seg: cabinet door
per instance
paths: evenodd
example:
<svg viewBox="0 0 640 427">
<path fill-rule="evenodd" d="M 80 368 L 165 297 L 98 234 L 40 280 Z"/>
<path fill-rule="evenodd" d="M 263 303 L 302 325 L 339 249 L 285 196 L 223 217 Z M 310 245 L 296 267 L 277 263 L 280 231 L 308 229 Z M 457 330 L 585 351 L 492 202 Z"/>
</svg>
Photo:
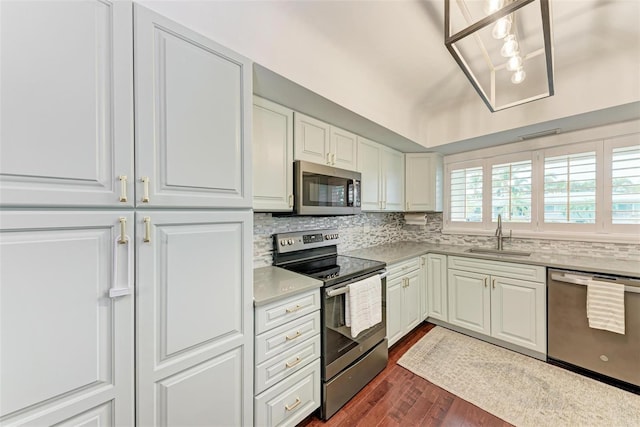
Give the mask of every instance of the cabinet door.
<svg viewBox="0 0 640 427">
<path fill-rule="evenodd" d="M 478 273 L 448 269 L 448 276 L 449 323 L 485 334 L 490 335 L 491 331 L 491 296 L 489 288 L 489 276 Z"/>
<path fill-rule="evenodd" d="M 254 97 L 253 120 L 253 210 L 270 212 L 279 211 L 292 211 L 293 201 L 293 111 L 274 103 L 261 98 Z"/>
<path fill-rule="evenodd" d="M 331 129 L 330 125 L 321 121 L 296 112 L 294 115 L 295 124 L 294 145 L 294 156 L 295 160 L 302 160 L 322 164 L 331 164 L 331 156 L 330 147 L 331 139 L 330 135 Z"/>
<path fill-rule="evenodd" d="M 0 248 L 2 296 L 0 300 L 0 368 L 2 385 L 0 389 L 0 419 L 3 425 L 83 425 L 91 420 L 92 425 L 134 425 L 134 366 L 133 225 L 133 213 L 120 211 L 32 212 L 1 212 Z M 127 243 L 120 244 L 120 217 L 124 222 L 125 236 L 129 235 Z"/>
<path fill-rule="evenodd" d="M 357 136 L 354 134 L 339 128 L 331 126 L 331 165 L 339 168 L 353 171 L 357 171 Z"/>
<path fill-rule="evenodd" d="M 252 66 L 249 60 L 147 9 L 135 4 L 135 43 L 136 169 L 137 181 L 136 204 L 140 206 L 225 207 L 237 207 L 250 208 L 252 204 L 251 150 Z"/>
<path fill-rule="evenodd" d="M 382 194 L 383 198 L 383 209 L 387 211 L 404 211 L 404 154 L 394 150 L 383 147 L 381 151 L 382 178 L 383 188 Z"/>
<path fill-rule="evenodd" d="M 387 317 L 387 338 L 390 346 L 399 340 L 403 334 L 403 329 L 402 325 L 403 319 L 402 307 L 403 303 L 403 277 L 401 277 L 387 281 L 387 298 L 386 303 Z"/>
<path fill-rule="evenodd" d="M 443 179 L 443 175 L 442 156 L 436 153 L 410 153 L 405 155 L 406 167 L 405 191 L 406 197 L 406 210 L 422 212 L 427 211 L 442 211 Z"/>
<path fill-rule="evenodd" d="M 420 307 L 420 271 L 416 270 L 408 274 L 404 277 L 405 281 L 405 286 L 403 294 L 403 335 L 409 332 L 421 322 Z"/>
<path fill-rule="evenodd" d="M 428 301 L 427 278 L 427 255 L 420 256 L 420 302 L 421 306 L 420 311 L 420 316 L 421 320 L 425 320 L 428 315 Z"/>
<path fill-rule="evenodd" d="M 137 279 L 138 287 L 136 316 L 137 344 L 137 425 L 144 426 L 226 425 L 241 426 L 252 424 L 253 378 L 252 227 L 251 211 L 228 211 L 172 212 L 151 210 L 136 213 L 137 262 Z"/>
<path fill-rule="evenodd" d="M 540 352 L 546 353 L 546 288 L 544 283 L 533 282 L 493 276 L 491 280 L 492 293 L 491 300 L 491 336 Z"/>
<path fill-rule="evenodd" d="M 2 46 L 0 53 L 0 124 L 0 204 L 7 206 L 133 206 L 133 75 L 131 3 L 96 1 L 79 2 L 29 2 L 9 1 L 0 3 L 0 23 Z"/>
<path fill-rule="evenodd" d="M 439 254 L 427 254 L 427 261 L 426 272 L 427 290 L 428 316 L 432 318 L 448 322 L 447 275 L 447 256 Z"/>
<path fill-rule="evenodd" d="M 380 151 L 379 144 L 362 138 L 358 138 L 358 170 L 361 174 L 361 207 L 363 211 L 379 211 L 382 209 L 381 194 L 381 180 Z"/>
</svg>

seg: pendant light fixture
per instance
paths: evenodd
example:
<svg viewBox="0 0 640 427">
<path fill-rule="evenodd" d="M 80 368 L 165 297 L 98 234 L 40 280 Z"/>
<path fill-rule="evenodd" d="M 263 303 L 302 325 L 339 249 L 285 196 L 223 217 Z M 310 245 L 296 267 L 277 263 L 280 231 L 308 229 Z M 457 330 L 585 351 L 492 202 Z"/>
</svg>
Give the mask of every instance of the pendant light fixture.
<svg viewBox="0 0 640 427">
<path fill-rule="evenodd" d="M 493 112 L 554 95 L 552 37 L 549 0 L 445 0 L 445 45 L 482 99 L 492 112 Z"/>
</svg>

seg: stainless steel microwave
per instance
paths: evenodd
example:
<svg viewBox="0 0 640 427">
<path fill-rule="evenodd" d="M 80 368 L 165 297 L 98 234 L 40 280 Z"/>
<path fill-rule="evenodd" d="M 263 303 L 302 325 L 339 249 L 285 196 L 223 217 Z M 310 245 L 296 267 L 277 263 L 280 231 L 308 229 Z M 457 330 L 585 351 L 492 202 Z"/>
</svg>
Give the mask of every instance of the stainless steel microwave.
<svg viewBox="0 0 640 427">
<path fill-rule="evenodd" d="M 329 166 L 303 161 L 294 161 L 294 213 L 300 215 L 314 215 L 321 216 L 357 214 L 361 212 L 361 173 L 350 171 Z"/>
</svg>

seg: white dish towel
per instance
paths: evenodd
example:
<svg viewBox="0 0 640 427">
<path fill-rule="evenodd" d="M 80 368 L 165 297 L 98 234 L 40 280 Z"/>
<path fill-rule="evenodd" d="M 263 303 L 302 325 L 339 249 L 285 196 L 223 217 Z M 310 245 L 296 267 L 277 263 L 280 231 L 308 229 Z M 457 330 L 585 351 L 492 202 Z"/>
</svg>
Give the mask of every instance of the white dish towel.
<svg viewBox="0 0 640 427">
<path fill-rule="evenodd" d="M 605 330 L 625 335 L 625 317 L 624 294 L 624 285 L 593 280 L 589 280 L 587 284 L 587 315 L 590 328 Z"/>
<path fill-rule="evenodd" d="M 381 322 L 382 317 L 381 280 L 379 275 L 376 275 L 347 285 L 348 291 L 345 295 L 345 325 L 351 328 L 351 335 L 354 339 L 363 331 Z"/>
</svg>

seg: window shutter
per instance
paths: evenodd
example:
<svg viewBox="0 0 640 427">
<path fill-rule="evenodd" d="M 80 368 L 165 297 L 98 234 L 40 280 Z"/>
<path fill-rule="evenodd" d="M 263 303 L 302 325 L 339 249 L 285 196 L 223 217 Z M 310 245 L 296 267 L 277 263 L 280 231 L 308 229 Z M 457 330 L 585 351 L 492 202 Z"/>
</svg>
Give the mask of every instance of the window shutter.
<svg viewBox="0 0 640 427">
<path fill-rule="evenodd" d="M 532 197 L 532 164 L 531 160 L 493 165 L 492 168 L 492 221 L 496 222 L 499 213 L 503 220 L 508 222 L 531 223 Z"/>
<path fill-rule="evenodd" d="M 450 217 L 452 222 L 482 222 L 482 187 L 483 167 L 474 167 L 472 168 L 456 169 L 451 171 L 450 190 Z"/>
<path fill-rule="evenodd" d="M 544 223 L 583 224 L 594 224 L 596 220 L 596 151 L 585 152 L 545 158 L 544 163 Z"/>
<path fill-rule="evenodd" d="M 612 177 L 612 224 L 633 224 L 640 225 L 640 145 L 626 147 L 614 148 L 612 152 L 611 169 Z"/>
</svg>

